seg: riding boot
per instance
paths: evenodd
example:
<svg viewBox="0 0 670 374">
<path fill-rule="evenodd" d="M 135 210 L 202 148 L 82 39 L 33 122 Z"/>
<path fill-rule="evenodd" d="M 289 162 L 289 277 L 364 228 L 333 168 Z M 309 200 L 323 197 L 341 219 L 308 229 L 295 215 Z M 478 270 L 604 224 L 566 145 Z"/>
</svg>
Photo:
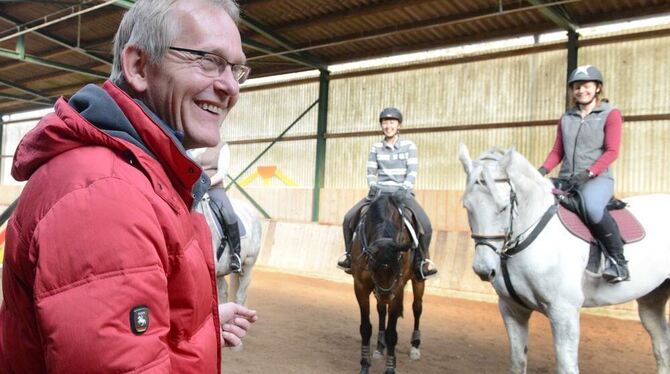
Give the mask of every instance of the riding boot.
<svg viewBox="0 0 670 374">
<path fill-rule="evenodd" d="M 602 275 L 605 280 L 611 283 L 616 283 L 630 280 L 629 270 L 627 266 L 627 261 L 624 256 L 623 251 L 623 242 L 616 222 L 606 209 L 600 222 L 591 225 L 592 234 L 604 245 L 609 257 L 609 266 L 603 271 Z"/>
<path fill-rule="evenodd" d="M 428 258 L 428 243 L 426 243 L 426 239 L 423 235 L 419 240 L 419 247 L 416 249 L 414 259 L 414 271 L 419 281 L 423 281 L 437 274 L 437 269 L 429 265 L 433 264 Z"/>
<path fill-rule="evenodd" d="M 233 273 L 239 273 L 242 271 L 241 262 L 240 252 L 241 248 L 240 243 L 240 236 L 238 224 L 234 223 L 235 224 L 226 224 L 226 233 L 228 243 L 230 250 L 230 268 Z"/>
<path fill-rule="evenodd" d="M 352 244 L 351 240 L 347 240 L 345 243 L 345 253 L 342 258 L 338 261 L 337 266 L 343 270 L 348 274 L 352 274 L 351 265 L 352 267 L 351 254 L 351 248 Z"/>
</svg>

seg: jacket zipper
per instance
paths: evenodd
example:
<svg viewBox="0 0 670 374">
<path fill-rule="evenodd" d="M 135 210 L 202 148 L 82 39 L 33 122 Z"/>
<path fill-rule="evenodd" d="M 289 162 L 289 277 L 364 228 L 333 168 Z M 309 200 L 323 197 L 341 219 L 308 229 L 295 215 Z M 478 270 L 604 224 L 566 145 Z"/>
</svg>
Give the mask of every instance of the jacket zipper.
<svg viewBox="0 0 670 374">
<path fill-rule="evenodd" d="M 581 118 L 579 127 L 575 138 L 573 150 L 572 169 L 571 176 L 574 176 L 575 172 L 575 162 L 577 147 L 577 143 L 579 135 L 583 126 L 582 126 L 584 122 L 584 118 Z"/>
</svg>

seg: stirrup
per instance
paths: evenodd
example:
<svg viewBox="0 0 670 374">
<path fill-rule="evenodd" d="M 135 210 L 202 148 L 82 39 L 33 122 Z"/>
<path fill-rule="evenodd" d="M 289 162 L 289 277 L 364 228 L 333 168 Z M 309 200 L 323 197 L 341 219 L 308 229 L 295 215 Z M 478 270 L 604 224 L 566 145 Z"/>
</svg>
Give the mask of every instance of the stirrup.
<svg viewBox="0 0 670 374">
<path fill-rule="evenodd" d="M 419 270 L 420 280 L 426 280 L 431 278 L 437 275 L 437 271 L 435 263 L 432 260 L 428 259 L 423 259 L 419 265 Z M 434 272 L 428 275 L 424 274 L 424 266 L 425 264 L 432 265 L 432 270 L 434 270 Z"/>
<path fill-rule="evenodd" d="M 242 266 L 242 262 L 240 257 L 237 253 L 233 253 L 231 256 L 231 261 L 230 266 L 232 274 L 233 273 L 240 273 L 240 275 L 243 271 Z M 235 269 L 232 265 L 232 259 L 233 257 L 237 259 L 237 264 L 239 264 L 239 268 Z"/>
<path fill-rule="evenodd" d="M 621 265 L 617 263 L 613 258 L 609 258 L 610 266 L 604 270 L 603 269 L 602 275 L 603 279 L 609 283 L 618 283 L 624 281 L 630 281 L 630 275 L 629 271 L 627 267 L 627 262 Z M 611 274 L 615 272 L 617 274 Z"/>
</svg>

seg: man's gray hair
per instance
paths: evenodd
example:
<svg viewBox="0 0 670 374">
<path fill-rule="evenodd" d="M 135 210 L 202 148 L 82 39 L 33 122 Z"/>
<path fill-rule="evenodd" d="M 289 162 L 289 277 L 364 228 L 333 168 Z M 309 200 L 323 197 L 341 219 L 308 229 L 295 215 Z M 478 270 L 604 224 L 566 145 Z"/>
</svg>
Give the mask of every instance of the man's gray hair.
<svg viewBox="0 0 670 374">
<path fill-rule="evenodd" d="M 179 26 L 170 14 L 172 9 L 178 1 L 200 1 L 210 3 L 225 10 L 236 24 L 239 20 L 239 8 L 235 0 L 138 0 L 124 16 L 120 24 L 114 39 L 113 54 L 113 65 L 110 80 L 117 85 L 123 87 L 126 82 L 123 74 L 122 59 L 122 51 L 129 45 L 134 45 L 150 55 L 152 65 L 159 63 L 178 34 Z"/>
</svg>

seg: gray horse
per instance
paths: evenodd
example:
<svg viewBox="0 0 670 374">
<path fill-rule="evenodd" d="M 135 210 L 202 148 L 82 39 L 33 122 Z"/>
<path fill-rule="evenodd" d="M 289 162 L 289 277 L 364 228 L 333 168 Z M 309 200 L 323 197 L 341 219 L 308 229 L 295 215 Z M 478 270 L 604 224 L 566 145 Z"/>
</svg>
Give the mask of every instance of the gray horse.
<svg viewBox="0 0 670 374">
<path fill-rule="evenodd" d="M 237 304 L 245 305 L 247 294 L 247 290 L 250 284 L 253 267 L 258 257 L 261 245 L 262 229 L 260 219 L 256 211 L 249 203 L 236 199 L 231 199 L 231 203 L 240 223 L 244 226 L 246 233 L 240 239 L 241 249 L 240 253 L 242 268 L 242 273 L 233 273 L 230 280 L 231 284 L 231 290 L 236 290 L 234 300 Z M 219 303 L 224 303 L 228 301 L 228 284 L 224 276 L 231 274 L 229 248 L 226 242 L 225 250 L 216 263 L 217 288 Z M 207 193 L 195 209 L 204 215 L 212 234 L 212 241 L 215 258 L 222 236 L 222 231 L 211 209 L 209 202 L 210 198 Z"/>
</svg>

